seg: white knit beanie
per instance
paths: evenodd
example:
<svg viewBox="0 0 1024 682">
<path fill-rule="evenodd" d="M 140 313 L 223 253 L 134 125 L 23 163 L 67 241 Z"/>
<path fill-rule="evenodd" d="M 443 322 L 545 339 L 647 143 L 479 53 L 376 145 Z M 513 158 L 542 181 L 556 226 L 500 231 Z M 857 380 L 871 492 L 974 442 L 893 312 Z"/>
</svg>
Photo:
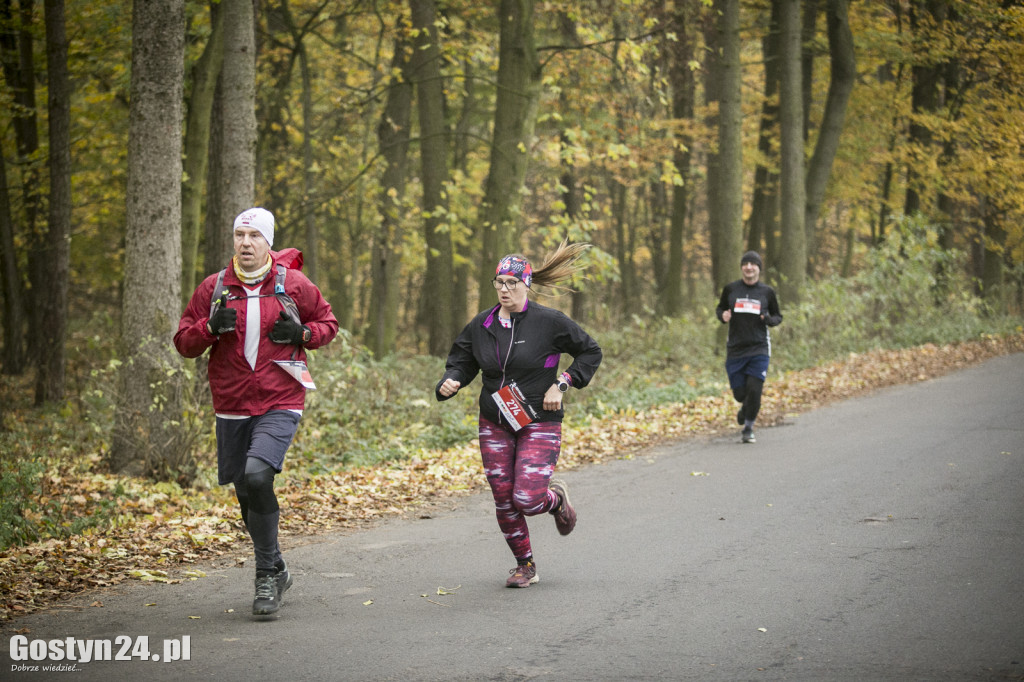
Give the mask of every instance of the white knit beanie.
<svg viewBox="0 0 1024 682">
<path fill-rule="evenodd" d="M 273 244 L 275 220 L 273 214 L 266 209 L 257 207 L 245 210 L 237 216 L 234 222 L 233 231 L 239 229 L 240 227 L 253 228 L 259 231 L 271 247 Z"/>
</svg>

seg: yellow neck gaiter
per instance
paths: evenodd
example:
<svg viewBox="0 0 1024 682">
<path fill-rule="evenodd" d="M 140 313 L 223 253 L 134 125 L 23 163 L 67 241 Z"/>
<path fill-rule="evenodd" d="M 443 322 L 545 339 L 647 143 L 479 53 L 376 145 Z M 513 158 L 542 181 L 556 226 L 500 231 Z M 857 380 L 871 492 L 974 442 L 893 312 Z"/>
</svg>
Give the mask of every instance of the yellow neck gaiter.
<svg viewBox="0 0 1024 682">
<path fill-rule="evenodd" d="M 232 261 L 235 274 L 243 283 L 251 285 L 260 282 L 264 278 L 271 267 L 272 261 L 268 253 L 267 262 L 262 268 L 254 272 L 246 272 L 241 269 L 238 263 L 237 256 L 233 257 Z"/>
</svg>

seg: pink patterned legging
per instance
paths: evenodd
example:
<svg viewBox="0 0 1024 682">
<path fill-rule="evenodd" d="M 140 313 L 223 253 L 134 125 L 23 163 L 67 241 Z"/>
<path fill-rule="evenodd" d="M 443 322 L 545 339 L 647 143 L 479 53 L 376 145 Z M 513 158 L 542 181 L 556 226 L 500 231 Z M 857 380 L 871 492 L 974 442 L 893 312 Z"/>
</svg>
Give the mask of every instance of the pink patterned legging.
<svg viewBox="0 0 1024 682">
<path fill-rule="evenodd" d="M 559 500 L 556 494 L 547 488 L 560 452 L 561 422 L 537 422 L 531 423 L 514 432 L 481 416 L 479 420 L 479 440 L 484 470 L 495 501 L 498 524 L 514 556 L 519 560 L 533 556 L 526 517 L 548 512 L 557 506 Z"/>
</svg>

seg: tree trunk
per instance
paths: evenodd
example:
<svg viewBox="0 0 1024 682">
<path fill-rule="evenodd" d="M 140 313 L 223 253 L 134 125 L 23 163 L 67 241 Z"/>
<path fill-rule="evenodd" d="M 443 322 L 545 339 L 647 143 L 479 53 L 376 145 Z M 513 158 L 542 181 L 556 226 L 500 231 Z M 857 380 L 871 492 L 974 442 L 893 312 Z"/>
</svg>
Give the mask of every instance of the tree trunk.
<svg viewBox="0 0 1024 682">
<path fill-rule="evenodd" d="M 223 28 L 225 38 L 222 70 L 219 86 L 220 134 L 217 138 L 218 174 L 213 180 L 218 184 L 216 195 L 218 206 L 208 205 L 208 211 L 216 220 L 212 227 L 220 245 L 221 260 L 213 269 L 223 268 L 232 251 L 232 228 L 234 217 L 253 205 L 255 173 L 256 120 L 255 115 L 255 47 L 254 20 L 252 0 L 222 0 Z"/>
<path fill-rule="evenodd" d="M 782 276 L 780 292 L 784 300 L 794 303 L 798 301 L 806 278 L 806 236 L 804 228 L 805 194 L 802 90 L 801 85 L 800 0 L 776 0 L 779 4 L 781 55 L 780 105 L 780 152 L 781 248 L 779 270 Z"/>
<path fill-rule="evenodd" d="M 466 177 L 470 176 L 470 135 L 477 113 L 477 90 L 474 63 L 473 58 L 464 58 L 463 63 L 465 78 L 463 85 L 464 96 L 458 118 L 455 124 L 451 146 L 453 150 L 452 170 Z M 475 282 L 476 272 L 475 264 L 469 256 L 480 242 L 474 238 L 473 230 L 463 227 L 458 233 L 452 235 L 453 254 L 463 256 L 454 261 L 454 290 L 451 298 L 452 304 L 452 322 L 457 327 L 471 317 L 469 295 L 470 284 Z"/>
<path fill-rule="evenodd" d="M 500 30 L 496 104 L 489 170 L 485 186 L 485 195 L 481 211 L 482 251 L 478 267 L 478 283 L 481 302 L 494 300 L 494 294 L 490 284 L 498 258 L 515 249 L 518 242 L 518 219 L 522 202 L 521 191 L 525 177 L 541 89 L 541 67 L 538 61 L 534 39 L 534 18 L 535 0 L 500 0 L 499 12 Z"/>
<path fill-rule="evenodd" d="M 801 21 L 801 86 L 803 105 L 803 134 L 805 143 L 809 140 L 812 125 L 810 118 L 810 112 L 814 94 L 813 81 L 816 52 L 814 45 L 814 40 L 817 34 L 817 22 L 821 0 L 802 0 L 803 9 Z"/>
<path fill-rule="evenodd" d="M 426 253 L 424 285 L 420 293 L 424 300 L 428 332 L 428 353 L 443 357 L 448 351 L 455 331 L 452 316 L 453 251 L 447 213 L 448 202 L 444 194 L 444 185 L 449 175 L 448 171 L 444 111 L 444 92 L 440 66 L 441 54 L 436 23 L 437 14 L 434 0 L 410 0 L 413 26 L 417 31 L 410 67 L 415 82 L 420 136 L 423 224 Z"/>
<path fill-rule="evenodd" d="M 817 227 L 832 166 L 840 143 L 847 104 L 855 82 L 856 70 L 853 39 L 848 16 L 848 0 L 828 0 L 827 19 L 831 69 L 829 88 L 819 134 L 806 174 L 806 190 L 805 229 L 808 254 L 814 254 L 817 240 Z M 813 264 L 816 259 L 808 258 L 808 263 L 812 266 L 808 273 L 813 276 Z"/>
<path fill-rule="evenodd" d="M 1003 246 L 1006 242 L 1007 235 L 1001 223 L 993 214 L 991 203 L 985 199 L 983 203 L 984 213 L 984 233 L 981 238 L 983 246 L 983 256 L 981 285 L 982 295 L 990 310 L 997 314 L 1002 314 L 1006 311 L 1008 298 L 1006 294 L 1004 254 Z"/>
<path fill-rule="evenodd" d="M 224 267 L 233 250 L 231 241 L 232 237 L 225 228 L 226 223 L 236 216 L 227 216 L 222 195 L 224 188 L 220 177 L 223 175 L 222 164 L 224 130 L 221 122 L 223 117 L 223 95 L 221 83 L 223 76 L 222 72 L 218 77 L 211 114 L 210 135 L 208 154 L 208 169 L 206 183 L 205 217 L 203 221 L 204 239 L 204 252 L 203 273 L 211 273 Z"/>
<path fill-rule="evenodd" d="M 36 159 L 39 145 L 35 91 L 34 52 L 32 27 L 33 0 L 20 0 L 16 12 L 11 0 L 0 0 L 0 61 L 5 79 L 16 107 L 13 123 L 16 142 L 22 199 L 20 215 L 13 219 L 15 235 L 20 222 L 23 243 L 27 244 L 28 256 L 27 273 L 31 288 L 28 292 L 27 314 L 31 325 L 38 326 L 40 313 L 39 299 L 46 286 L 46 262 L 38 252 L 43 246 L 43 236 L 37 233 L 37 220 L 41 204 L 40 167 Z M 32 357 L 33 362 L 38 363 L 38 357 Z"/>
<path fill-rule="evenodd" d="M 387 100 L 378 128 L 379 147 L 385 160 L 385 168 L 381 179 L 380 208 L 381 220 L 374 239 L 371 266 L 371 301 L 367 344 L 378 359 L 395 351 L 401 286 L 401 247 L 403 239 L 402 224 L 405 206 L 405 188 L 408 169 L 408 152 L 410 135 L 412 88 L 408 68 L 411 46 L 401 37 L 396 37 Z"/>
<path fill-rule="evenodd" d="M 918 56 L 911 71 L 913 82 L 911 96 L 912 115 L 925 114 L 937 111 L 941 104 L 940 85 L 943 73 L 942 66 L 923 56 L 930 48 L 928 38 L 922 24 L 934 22 L 939 24 L 944 20 L 947 7 L 945 0 L 914 0 L 909 3 L 912 38 Z M 909 128 L 909 142 L 911 149 L 908 161 L 904 212 L 909 216 L 924 209 L 922 195 L 927 189 L 929 182 L 917 168 L 929 165 L 927 159 L 932 156 L 933 135 L 931 130 L 917 118 L 912 116 Z"/>
<path fill-rule="evenodd" d="M 312 85 L 308 53 L 303 43 L 299 42 L 298 47 L 302 92 L 302 127 L 303 191 L 301 209 L 305 230 L 304 250 L 305 264 L 308 276 L 315 281 L 319 271 L 319 233 L 315 207 L 317 203 L 316 196 L 316 175 L 313 151 L 314 138 Z M 296 40 L 302 40 L 297 35 Z"/>
<path fill-rule="evenodd" d="M 223 62 L 223 21 L 219 2 L 211 2 L 210 7 L 211 34 L 200 57 L 192 67 L 192 86 L 188 101 L 188 117 L 185 137 L 184 170 L 184 179 L 182 183 L 182 283 L 183 305 L 187 303 L 197 283 L 197 263 L 199 242 L 202 226 L 203 189 L 206 185 L 209 166 L 209 152 L 211 136 L 211 122 L 217 81 Z"/>
<path fill-rule="evenodd" d="M 673 162 L 682 179 L 682 185 L 674 186 L 672 192 L 665 285 L 661 309 L 667 316 L 677 316 L 683 312 L 683 284 L 685 257 L 684 248 L 688 232 L 690 203 L 693 191 L 691 174 L 692 152 L 694 141 L 691 134 L 676 134 L 673 156 Z M 672 116 L 677 121 L 692 121 L 694 117 L 696 82 L 691 64 L 695 58 L 694 11 L 688 4 L 676 4 L 671 18 L 672 28 L 676 35 L 676 41 L 664 41 L 665 49 L 669 50 L 669 76 L 672 88 Z"/>
<path fill-rule="evenodd" d="M 47 238 L 41 249 L 42 260 L 48 264 L 48 274 L 40 302 L 40 324 L 38 328 L 39 368 L 36 385 L 35 405 L 64 399 L 70 250 L 71 192 L 70 119 L 70 88 L 67 65 L 68 48 L 65 27 L 64 0 L 46 0 L 44 7 L 46 32 L 48 91 L 48 114 L 50 188 Z"/>
<path fill-rule="evenodd" d="M 764 84 L 758 143 L 759 155 L 765 161 L 758 163 L 755 172 L 751 213 L 748 222 L 747 249 L 762 252 L 766 262 L 773 260 L 776 250 L 775 245 L 778 226 L 778 91 L 780 75 L 780 60 L 778 12 L 778 3 L 772 3 L 771 16 L 766 34 L 762 39 L 762 49 L 764 64 Z"/>
<path fill-rule="evenodd" d="M 626 187 L 609 174 L 608 184 L 611 209 L 610 219 L 614 228 L 616 257 L 619 267 L 620 280 L 619 285 L 619 312 L 626 320 L 636 311 L 635 302 L 635 269 L 629 234 L 628 207 L 628 193 Z"/>
<path fill-rule="evenodd" d="M 186 434 L 181 427 L 182 362 L 171 343 L 180 312 L 182 129 L 183 72 L 185 17 L 184 0 L 134 0 L 132 11 L 132 53 L 129 125 L 124 296 L 117 414 L 109 459 L 112 470 L 135 475 L 146 473 L 168 478 L 192 475 Z"/>
<path fill-rule="evenodd" d="M 742 139 L 741 74 L 739 22 L 739 0 L 714 0 L 713 9 L 717 16 L 717 22 L 712 31 L 709 56 L 707 93 L 709 102 L 718 101 L 717 129 L 718 150 L 708 158 L 708 215 L 711 238 L 713 279 L 718 291 L 736 276 L 742 241 Z"/>
<path fill-rule="evenodd" d="M 6 163 L 0 153 L 0 263 L 2 274 L 0 284 L 3 297 L 4 345 L 2 360 L 2 373 L 9 375 L 20 375 L 24 371 L 25 361 L 24 328 L 25 324 L 24 295 L 22 279 L 18 264 L 14 235 L 14 225 L 6 172 Z"/>
</svg>

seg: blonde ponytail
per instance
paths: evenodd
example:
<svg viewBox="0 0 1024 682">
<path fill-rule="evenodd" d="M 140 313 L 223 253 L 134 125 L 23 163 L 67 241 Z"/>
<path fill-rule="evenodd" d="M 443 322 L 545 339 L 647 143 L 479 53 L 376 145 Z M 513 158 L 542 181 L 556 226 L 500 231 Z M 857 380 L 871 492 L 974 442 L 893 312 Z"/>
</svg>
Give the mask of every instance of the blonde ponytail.
<svg viewBox="0 0 1024 682">
<path fill-rule="evenodd" d="M 561 283 L 583 268 L 578 262 L 591 244 L 585 242 L 569 243 L 567 238 L 546 258 L 541 266 L 533 272 L 532 279 L 533 284 L 568 290 L 572 288 Z"/>
</svg>

